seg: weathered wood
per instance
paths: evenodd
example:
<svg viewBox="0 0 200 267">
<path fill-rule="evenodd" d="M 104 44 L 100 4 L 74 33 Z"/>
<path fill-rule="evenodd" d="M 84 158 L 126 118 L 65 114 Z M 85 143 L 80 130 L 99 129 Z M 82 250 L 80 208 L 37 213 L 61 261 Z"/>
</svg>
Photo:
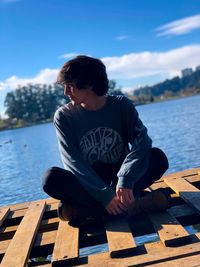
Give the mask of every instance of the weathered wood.
<svg viewBox="0 0 200 267">
<path fill-rule="evenodd" d="M 171 173 L 164 176 L 163 177 L 164 179 L 169 178 L 175 178 L 173 177 L 180 178 L 178 177 L 182 178 L 191 176 L 198 175 L 200 174 L 200 168 L 194 168 L 192 169 L 184 170 L 179 172 Z"/>
<path fill-rule="evenodd" d="M 187 204 L 183 204 L 181 205 L 174 206 L 170 207 L 167 211 L 169 212 L 169 214 L 177 218 L 179 217 L 190 216 L 196 214 L 196 211 L 188 205 Z"/>
<path fill-rule="evenodd" d="M 4 208 L 0 209 L 0 226 L 1 226 L 9 212 L 10 212 L 10 209 L 8 208 Z"/>
<path fill-rule="evenodd" d="M 31 204 L 27 212 L 18 228 L 18 229 L 9 246 L 5 254 L 1 264 L 1 267 L 22 267 L 26 266 L 26 265 L 32 245 L 41 219 L 45 208 L 45 202 L 39 202 L 41 203 L 37 203 Z"/>
<path fill-rule="evenodd" d="M 3 240 L 5 241 L 1 241 L 0 244 L 0 257 L 3 253 L 4 255 L 6 251 L 11 241 L 12 240 Z"/>
<path fill-rule="evenodd" d="M 79 228 L 76 228 L 69 225 L 68 222 L 64 221 L 60 221 L 59 226 L 57 233 L 52 259 L 52 266 L 61 266 L 61 264 L 65 264 L 70 261 L 70 262 L 75 260 L 78 259 L 79 255 Z"/>
<path fill-rule="evenodd" d="M 200 181 L 200 175 L 199 174 L 195 174 L 195 175 L 186 176 L 182 177 L 190 183 L 198 183 L 199 185 Z"/>
<path fill-rule="evenodd" d="M 38 232 L 39 233 L 50 231 L 53 231 L 57 229 L 58 227 L 59 219 L 57 218 L 51 218 L 53 219 L 42 220 L 39 227 Z M 12 238 L 17 230 L 18 226 L 19 225 L 13 225 L 15 226 L 10 226 L 3 228 L 0 229 L 0 248 L 1 246 L 1 242 L 5 240 L 12 239 Z M 0 251 L 1 253 L 1 249 Z"/>
<path fill-rule="evenodd" d="M 136 244 L 133 237 L 131 230 L 125 217 L 121 217 L 121 218 L 110 221 L 106 223 L 106 231 L 110 255 L 111 257 L 115 257 L 131 251 L 136 248 Z"/>
<path fill-rule="evenodd" d="M 48 232 L 40 233 L 36 236 L 34 244 L 35 247 L 44 246 L 50 244 L 54 244 L 55 242 L 56 237 L 57 233 L 57 232 L 55 229 L 54 231 Z"/>
<path fill-rule="evenodd" d="M 23 217 L 26 213 L 30 204 L 33 203 L 31 204 L 36 203 L 35 201 L 33 202 L 28 202 L 29 204 L 27 204 L 27 203 L 22 206 L 22 205 L 21 203 L 19 208 L 18 205 L 16 209 L 11 206 L 9 206 L 11 212 L 8 214 L 8 218 L 11 219 L 17 218 L 19 217 Z M 54 211 L 54 210 L 56 211 L 58 206 L 58 202 L 54 202 L 51 204 L 46 204 L 45 212 Z M 42 200 L 38 201 L 36 202 L 38 203 L 42 202 L 40 201 Z M 46 203 L 46 200 L 45 201 Z"/>
<path fill-rule="evenodd" d="M 58 231 L 54 230 L 53 231 L 41 233 L 37 234 L 37 235 L 34 242 L 32 249 L 36 247 L 36 248 L 40 247 L 42 250 L 42 247 L 50 244 L 54 244 L 56 238 L 57 232 Z M 6 252 L 7 248 L 8 248 L 11 241 L 10 238 L 9 240 L 5 240 L 0 242 L 0 256 L 4 255 Z"/>
<path fill-rule="evenodd" d="M 165 181 L 159 181 L 155 183 L 150 186 L 151 191 L 152 190 L 155 190 L 161 188 L 168 188 L 168 186 L 163 182 Z"/>
<path fill-rule="evenodd" d="M 187 231 L 186 231 L 182 225 L 180 225 L 176 218 L 172 216 L 166 211 L 166 212 L 155 213 L 153 214 L 149 214 L 149 217 L 155 229 L 158 233 L 160 239 L 165 246 L 169 246 L 174 245 L 181 242 L 188 241 L 190 237 L 190 236 Z"/>
<path fill-rule="evenodd" d="M 58 204 L 59 202 L 60 201 L 53 198 L 47 198 L 45 199 L 37 200 L 29 202 L 25 202 L 9 205 L 5 206 L 8 208 L 10 208 L 11 212 L 13 209 L 14 211 L 22 209 L 27 209 L 30 205 L 31 204 L 37 203 L 45 201 L 46 203 L 46 205 Z M 2 208 L 4 208 L 4 206 L 0 206 L 0 210 Z"/>
<path fill-rule="evenodd" d="M 78 233 L 73 239 L 73 234 L 66 229 L 67 223 L 59 221 L 56 213 L 58 201 L 54 199 L 47 199 L 48 205 L 44 208 L 43 220 L 36 219 L 40 212 L 33 214 L 33 217 L 29 214 L 31 205 L 41 203 L 45 200 L 17 204 L 9 206 L 5 208 L 0 207 L 0 211 L 4 211 L 4 215 L 0 212 L 0 222 L 4 221 L 3 227 L 0 228 L 0 255 L 1 267 L 25 266 L 27 267 L 40 266 L 51 267 L 52 263 L 27 262 L 28 258 L 33 258 L 41 256 L 53 255 L 53 266 L 91 266 L 99 267 L 106 266 L 111 267 L 140 266 L 154 266 L 163 267 L 168 266 L 172 267 L 187 266 L 200 266 L 200 232 L 190 236 L 184 229 L 182 225 L 191 225 L 200 223 L 199 206 L 200 168 L 198 168 L 167 175 L 162 179 L 152 185 L 153 189 L 163 187 L 173 196 L 172 206 L 167 212 L 146 216 L 137 216 L 129 221 L 131 228 L 126 221 L 112 221 L 106 225 L 109 252 L 78 258 Z M 90 246 L 100 244 L 100 242 L 106 242 L 105 237 L 105 231 L 102 224 L 101 235 L 91 236 L 87 235 L 87 231 L 92 229 L 81 228 L 80 232 L 81 246 Z M 154 233 L 153 225 L 158 232 L 161 241 L 151 243 L 136 247 L 131 231 L 136 235 L 142 235 Z M 13 266 L 8 260 L 6 266 L 4 263 L 5 259 L 9 257 L 15 261 Z M 23 260 L 27 265 L 19 265 Z M 11 209 L 6 214 L 5 209 Z M 20 238 L 20 231 L 24 233 Z M 100 240 L 103 234 L 104 236 L 103 241 Z M 25 232 L 25 225 L 29 225 L 28 226 Z M 185 200 L 188 204 L 183 204 Z M 77 256 L 72 256 L 74 252 Z M 22 261 L 23 254 L 25 257 Z"/>
<path fill-rule="evenodd" d="M 190 183 L 194 183 L 199 182 L 200 184 L 200 170 L 199 173 L 190 171 L 189 173 L 185 172 L 171 174 L 169 175 L 163 176 L 163 178 L 157 181 L 149 187 L 153 190 L 155 190 L 159 188 L 168 188 L 168 186 L 164 181 L 165 179 L 172 178 L 176 178 L 180 179 L 184 178 L 186 180 Z"/>
<path fill-rule="evenodd" d="M 60 218 L 49 218 L 51 219 L 42 220 L 40 225 L 39 230 L 40 232 L 45 231 L 49 231 L 53 229 L 55 229 L 55 227 L 58 227 L 59 219 Z M 11 233 L 16 232 L 16 231 L 18 227 L 18 225 L 16 225 L 12 226 L 2 227 L 0 230 L 0 237 L 3 234 L 7 234 Z"/>
<path fill-rule="evenodd" d="M 200 190 L 188 182 L 184 179 L 171 178 L 167 178 L 163 180 L 165 181 L 165 183 L 169 185 L 175 192 L 189 204 L 193 207 L 199 212 L 200 212 Z"/>
<path fill-rule="evenodd" d="M 198 267 L 200 266 L 199 261 L 200 263 L 200 255 L 193 255 L 195 256 L 186 257 L 179 259 L 174 259 L 164 263 L 162 263 L 162 267 L 181 267 L 179 266 L 188 267 Z M 161 267 L 161 264 L 159 264 L 155 266 Z"/>
<path fill-rule="evenodd" d="M 136 255 L 124 258 L 114 258 L 111 260 L 109 256 L 109 253 L 105 253 L 93 255 L 90 256 L 87 263 L 79 266 L 103 267 L 101 266 L 108 267 L 119 267 L 130 266 L 134 267 L 143 266 L 160 266 L 157 264 L 161 264 L 169 262 L 171 263 L 175 259 L 183 259 L 191 256 L 196 255 L 200 256 L 200 242 L 196 243 L 182 246 L 178 247 L 164 247 L 159 241 L 154 243 L 145 245 L 145 251 L 141 254 Z M 190 266 L 189 264 L 184 266 Z"/>
</svg>

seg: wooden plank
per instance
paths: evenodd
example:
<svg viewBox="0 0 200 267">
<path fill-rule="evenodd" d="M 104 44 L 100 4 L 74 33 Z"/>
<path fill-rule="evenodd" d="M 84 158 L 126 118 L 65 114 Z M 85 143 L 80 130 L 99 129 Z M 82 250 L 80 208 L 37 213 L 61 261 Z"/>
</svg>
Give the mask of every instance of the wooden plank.
<svg viewBox="0 0 200 267">
<path fill-rule="evenodd" d="M 49 231 L 53 228 L 54 230 L 55 226 L 57 230 L 59 222 L 60 221 L 58 217 L 54 218 L 53 218 L 42 220 L 40 225 L 39 230 L 41 232 L 45 231 Z M 16 232 L 18 227 L 18 225 L 16 225 L 12 226 L 2 227 L 0 230 L 0 237 L 3 233 L 4 234 L 12 232 Z"/>
<path fill-rule="evenodd" d="M 42 217 L 45 207 L 45 202 L 38 202 L 40 203 L 35 203 L 31 204 L 26 214 L 20 224 L 5 254 L 1 264 L 1 267 L 25 267 L 31 250 L 32 245 L 34 241 L 40 221 Z"/>
<path fill-rule="evenodd" d="M 34 250 L 33 248 L 38 248 L 38 247 L 42 248 L 42 246 L 44 246 L 54 244 L 56 237 L 57 231 L 53 230 L 53 231 L 41 233 L 37 234 L 37 235 L 34 242 L 32 249 L 33 250 Z M 5 240 L 0 242 L 0 256 L 1 256 L 6 253 L 6 251 L 9 245 L 12 240 Z"/>
<path fill-rule="evenodd" d="M 30 206 L 31 203 L 34 204 L 35 202 L 34 200 L 34 202 L 30 202 L 28 207 L 27 205 L 25 206 L 21 206 L 23 205 L 19 206 L 22 208 L 19 208 L 19 207 L 15 209 L 13 206 L 10 206 L 10 211 L 11 211 L 8 217 L 10 219 L 21 217 L 23 217 L 27 211 L 29 206 Z M 45 213 L 46 212 L 53 211 L 55 210 L 56 212 L 58 205 L 58 203 L 54 202 L 56 203 L 48 204 L 46 203 Z"/>
<path fill-rule="evenodd" d="M 57 230 L 59 222 L 59 220 L 56 216 L 56 218 L 46 219 L 47 220 L 42 220 L 39 227 L 38 232 L 46 232 L 48 231 Z M 15 225 L 13 226 L 9 226 L 2 228 L 0 228 L 0 243 L 3 240 L 12 239 L 12 238 L 17 230 L 18 226 L 19 225 Z"/>
<path fill-rule="evenodd" d="M 172 246 L 170 245 L 180 244 L 181 242 L 188 241 L 190 237 L 190 236 L 187 231 L 186 231 L 182 225 L 180 225 L 176 218 L 172 216 L 166 211 L 167 212 L 153 213 L 148 215 L 156 231 L 157 231 L 161 241 L 165 246 Z"/>
<path fill-rule="evenodd" d="M 199 242 L 178 247 L 164 247 L 161 242 L 156 242 L 154 243 L 150 243 L 145 245 L 145 249 L 143 253 L 144 254 L 140 254 L 123 258 L 115 258 L 111 259 L 108 253 L 97 254 L 89 256 L 87 263 L 79 265 L 79 266 L 112 267 L 121 267 L 130 266 L 134 267 L 143 266 L 165 266 L 164 263 L 171 263 L 175 260 L 182 259 L 184 263 L 184 258 L 188 259 L 187 263 L 191 257 L 196 255 L 200 256 L 200 244 Z M 198 266 L 199 262 L 195 265 L 174 265 L 177 266 Z M 170 265 L 165 265 L 168 266 Z"/>
<path fill-rule="evenodd" d="M 177 218 L 180 217 L 190 216 L 196 214 L 196 211 L 188 205 L 186 204 L 181 204 L 183 205 L 179 205 L 173 206 L 171 207 L 167 210 L 169 214 Z"/>
<path fill-rule="evenodd" d="M 198 189 L 194 186 L 184 179 L 168 178 L 163 180 L 166 182 L 165 183 L 169 185 L 175 192 L 189 204 L 192 206 L 200 213 L 200 190 Z"/>
<path fill-rule="evenodd" d="M 200 265 L 200 255 L 193 255 L 193 256 L 181 258 L 182 259 L 174 259 L 160 264 L 156 264 L 156 267 L 181 267 L 179 266 L 186 267 L 199 267 Z M 151 266 L 153 265 L 148 265 Z M 153 266 L 155 266 L 154 264 Z"/>
<path fill-rule="evenodd" d="M 55 242 L 56 237 L 57 233 L 57 232 L 55 229 L 54 231 L 48 232 L 40 233 L 36 236 L 35 241 L 33 246 L 35 247 L 39 247 L 44 246 L 50 244 L 54 244 Z"/>
<path fill-rule="evenodd" d="M 184 170 L 182 171 L 173 173 L 167 174 L 164 176 L 163 177 L 164 179 L 169 178 L 170 178 L 187 177 L 200 174 L 200 168 L 194 168 L 192 169 Z"/>
<path fill-rule="evenodd" d="M 152 190 L 155 190 L 159 188 L 168 188 L 168 185 L 165 183 L 164 183 L 164 179 L 172 178 L 182 179 L 183 178 L 189 182 L 190 183 L 195 183 L 200 182 L 200 174 L 195 173 L 197 174 L 186 175 L 182 177 L 179 174 L 179 176 L 175 174 L 167 176 L 162 177 L 165 178 L 161 180 L 159 180 L 153 183 L 150 187 Z"/>
<path fill-rule="evenodd" d="M 46 204 L 60 203 L 58 202 L 60 201 L 53 198 L 49 198 L 45 199 L 37 200 L 29 202 L 24 202 L 10 205 L 4 206 L 0 206 L 0 210 L 2 208 L 10 208 L 10 210 L 16 210 L 25 209 L 29 207 L 31 205 L 29 204 L 35 203 L 44 202 L 45 200 Z"/>
<path fill-rule="evenodd" d="M 168 188 L 168 186 L 163 182 L 165 181 L 157 181 L 157 182 L 152 184 L 150 187 L 151 190 L 155 190 L 161 188 Z"/>
<path fill-rule="evenodd" d="M 185 176 L 184 179 L 191 183 L 199 183 L 200 181 L 200 175 L 199 174 L 195 174 L 197 175 Z"/>
<path fill-rule="evenodd" d="M 106 231 L 110 255 L 112 257 L 116 257 L 129 252 L 136 248 L 136 244 L 132 234 L 128 223 L 126 218 L 125 217 L 121 217 L 117 219 L 115 219 L 106 223 Z"/>
<path fill-rule="evenodd" d="M 0 209 L 0 227 L 9 213 L 10 211 L 10 209 L 9 208 L 2 208 L 4 209 Z"/>
<path fill-rule="evenodd" d="M 59 225 L 55 242 L 55 244 L 52 257 L 52 266 L 61 266 L 61 264 L 65 264 L 68 262 L 73 262 L 73 261 L 78 259 L 79 255 L 79 228 L 76 228 L 69 225 L 68 222 L 64 221 L 60 221 Z"/>
</svg>

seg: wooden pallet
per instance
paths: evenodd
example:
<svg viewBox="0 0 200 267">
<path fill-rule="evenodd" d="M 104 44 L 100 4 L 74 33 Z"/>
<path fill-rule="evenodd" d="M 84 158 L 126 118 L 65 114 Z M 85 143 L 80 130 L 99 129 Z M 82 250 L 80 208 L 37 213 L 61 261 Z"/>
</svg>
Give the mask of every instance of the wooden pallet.
<svg viewBox="0 0 200 267">
<path fill-rule="evenodd" d="M 170 193 L 173 198 L 173 206 L 165 212 L 146 215 L 144 214 L 135 216 L 128 222 L 126 218 L 122 217 L 106 223 L 92 224 L 86 227 L 76 228 L 70 226 L 65 222 L 59 220 L 57 216 L 57 210 L 58 202 L 53 199 L 47 199 L 38 201 L 19 204 L 0 208 L 0 257 L 1 267 L 44 266 L 42 267 L 59 266 L 107 266 L 111 267 L 128 266 L 200 266 L 200 232 L 190 234 L 185 230 L 185 226 L 190 225 L 200 225 L 200 168 L 168 175 L 151 186 L 152 189 L 162 188 Z M 91 255 L 81 256 L 80 252 L 84 247 L 88 247 L 104 243 L 108 243 L 108 251 Z M 155 242 L 145 243 L 138 243 L 139 237 L 147 234 L 157 233 L 159 238 Z"/>
</svg>

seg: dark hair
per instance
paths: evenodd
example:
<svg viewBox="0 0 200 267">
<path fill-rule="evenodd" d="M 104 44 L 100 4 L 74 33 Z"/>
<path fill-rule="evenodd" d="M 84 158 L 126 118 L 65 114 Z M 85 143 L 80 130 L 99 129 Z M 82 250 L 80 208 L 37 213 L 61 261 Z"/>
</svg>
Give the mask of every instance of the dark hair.
<svg viewBox="0 0 200 267">
<path fill-rule="evenodd" d="M 75 83 L 75 84 L 79 90 L 85 89 L 89 86 L 92 86 L 92 90 L 99 96 L 101 96 L 105 95 L 108 91 L 109 86 L 109 82 L 107 77 L 106 68 L 102 61 L 98 59 L 82 55 L 80 55 L 72 59 L 65 63 L 58 74 L 57 83 L 62 84 L 69 82 Z"/>
</svg>

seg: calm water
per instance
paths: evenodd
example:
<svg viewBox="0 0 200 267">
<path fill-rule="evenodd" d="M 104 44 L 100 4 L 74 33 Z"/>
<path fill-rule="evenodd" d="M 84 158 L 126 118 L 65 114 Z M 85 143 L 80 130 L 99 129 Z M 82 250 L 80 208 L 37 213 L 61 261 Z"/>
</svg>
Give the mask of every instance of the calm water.
<svg viewBox="0 0 200 267">
<path fill-rule="evenodd" d="M 3 205 L 39 199 L 48 197 L 43 192 L 41 186 L 41 178 L 45 169 L 51 166 L 62 166 L 58 151 L 54 127 L 50 123 L 41 125 L 19 129 L 0 132 L 0 206 Z M 154 146 L 158 146 L 165 151 L 169 159 L 170 167 L 168 172 L 172 172 L 200 166 L 200 96 L 196 96 L 187 98 L 160 103 L 156 103 L 137 107 L 141 118 L 149 130 L 149 133 L 153 140 Z"/>
</svg>

